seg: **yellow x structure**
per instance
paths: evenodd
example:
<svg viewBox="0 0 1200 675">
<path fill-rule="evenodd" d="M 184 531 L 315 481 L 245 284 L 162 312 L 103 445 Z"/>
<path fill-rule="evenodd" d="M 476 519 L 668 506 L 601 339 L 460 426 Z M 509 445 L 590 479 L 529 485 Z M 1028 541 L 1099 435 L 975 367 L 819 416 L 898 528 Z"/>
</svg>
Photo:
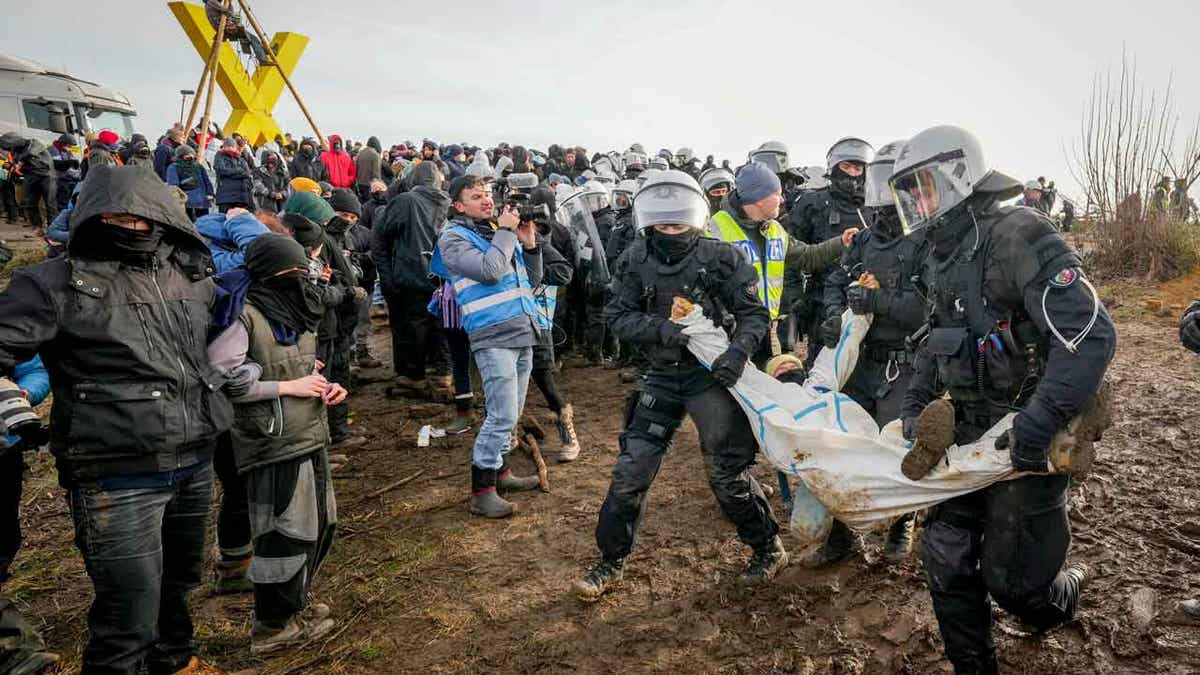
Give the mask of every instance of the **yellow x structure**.
<svg viewBox="0 0 1200 675">
<path fill-rule="evenodd" d="M 278 69 L 272 65 L 260 64 L 251 75 L 247 73 L 229 41 L 221 45 L 216 66 L 216 81 L 233 108 L 232 113 L 222 130 L 224 135 L 239 133 L 255 146 L 273 139 L 282 132 L 271 114 L 286 84 L 279 68 L 290 77 L 309 40 L 307 36 L 296 33 L 281 32 L 274 35 L 271 45 L 278 62 Z M 168 6 L 198 52 L 202 60 L 206 61 L 210 53 L 216 32 L 207 19 L 203 5 L 182 2 L 169 2 Z"/>
</svg>

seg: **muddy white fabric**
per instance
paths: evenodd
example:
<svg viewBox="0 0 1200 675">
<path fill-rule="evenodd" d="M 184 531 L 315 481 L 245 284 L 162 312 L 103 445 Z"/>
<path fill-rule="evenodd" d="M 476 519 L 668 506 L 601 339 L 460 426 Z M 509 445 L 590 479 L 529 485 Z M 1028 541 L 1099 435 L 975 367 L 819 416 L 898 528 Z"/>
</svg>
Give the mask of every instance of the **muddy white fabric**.
<svg viewBox="0 0 1200 675">
<path fill-rule="evenodd" d="M 855 529 L 866 530 L 885 525 L 901 514 L 919 510 L 1016 475 L 1007 452 L 994 449 L 994 440 L 1010 427 L 1012 415 L 1005 417 L 974 444 L 950 447 L 945 460 L 921 481 L 911 481 L 901 473 L 900 463 L 908 448 L 898 419 L 881 430 L 868 413 L 850 398 L 838 392 L 855 368 L 862 339 L 870 326 L 870 317 L 857 315 L 847 310 L 842 318 L 843 332 L 836 349 L 822 349 L 803 386 L 780 382 L 749 364 L 731 392 L 745 411 L 767 460 L 777 469 L 800 480 L 807 489 L 796 490 L 791 531 L 804 545 L 824 540 L 834 516 Z M 688 316 L 677 321 L 690 337 L 688 348 L 706 367 L 729 346 L 727 336 L 696 308 Z"/>
</svg>

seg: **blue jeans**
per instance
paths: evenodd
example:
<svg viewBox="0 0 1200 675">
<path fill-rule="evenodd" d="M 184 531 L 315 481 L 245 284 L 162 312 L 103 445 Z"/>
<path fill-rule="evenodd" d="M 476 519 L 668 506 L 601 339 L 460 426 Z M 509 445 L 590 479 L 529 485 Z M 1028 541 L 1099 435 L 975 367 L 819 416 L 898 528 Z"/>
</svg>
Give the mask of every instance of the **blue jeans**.
<svg viewBox="0 0 1200 675">
<path fill-rule="evenodd" d="M 473 354 L 482 382 L 484 391 L 486 416 L 477 436 L 473 451 L 473 464 L 482 469 L 499 469 L 502 465 L 502 454 L 508 450 L 510 437 L 524 407 L 530 374 L 532 369 L 532 347 L 518 349 L 490 348 L 475 350 Z"/>
<path fill-rule="evenodd" d="M 208 513 L 212 505 L 213 465 L 205 463 L 165 473 L 74 486 L 67 494 L 75 529 L 75 539 L 94 587 L 95 598 L 88 614 L 89 640 L 83 654 L 82 672 L 86 674 L 137 674 L 144 662 L 151 674 L 170 673 L 182 668 L 193 654 L 193 630 L 186 594 L 201 583 Z"/>
</svg>

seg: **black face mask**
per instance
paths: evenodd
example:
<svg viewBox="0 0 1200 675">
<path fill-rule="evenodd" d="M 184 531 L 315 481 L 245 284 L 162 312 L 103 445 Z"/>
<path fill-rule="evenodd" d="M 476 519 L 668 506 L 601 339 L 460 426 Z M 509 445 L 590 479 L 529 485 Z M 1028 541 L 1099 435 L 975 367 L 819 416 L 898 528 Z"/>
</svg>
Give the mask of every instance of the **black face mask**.
<svg viewBox="0 0 1200 675">
<path fill-rule="evenodd" d="M 91 243 L 83 247 L 82 256 L 105 260 L 116 260 L 129 262 L 148 261 L 156 253 L 163 239 L 163 229 L 153 223 L 150 231 L 136 231 L 117 225 L 98 222 L 83 231 Z"/>
<path fill-rule="evenodd" d="M 835 167 L 831 174 L 830 181 L 832 194 L 840 200 L 846 202 L 855 207 L 861 207 L 864 201 L 865 181 L 865 172 L 857 176 L 851 176 L 843 172 L 839 168 Z"/>
<path fill-rule="evenodd" d="M 352 224 L 346 219 L 339 216 L 335 216 L 326 224 L 325 229 L 327 233 L 337 236 L 343 234 L 351 228 Z"/>
<path fill-rule="evenodd" d="M 302 146 L 299 151 L 299 155 L 307 159 L 311 159 L 315 155 L 315 151 L 311 147 L 307 146 Z"/>
<path fill-rule="evenodd" d="M 298 333 L 315 331 L 325 312 L 319 291 L 316 286 L 303 276 L 292 274 L 273 277 L 252 284 L 246 298 L 270 320 Z"/>
<path fill-rule="evenodd" d="M 926 229 L 926 237 L 933 245 L 933 254 L 936 258 L 945 259 L 952 255 L 959 247 L 964 238 L 975 227 L 975 221 L 971 212 L 964 204 L 960 204 L 930 224 Z"/>
<path fill-rule="evenodd" d="M 871 231 L 883 242 L 891 241 L 902 236 L 902 226 L 898 212 L 894 206 L 870 207 Z"/>
<path fill-rule="evenodd" d="M 648 245 L 655 256 L 665 263 L 670 264 L 677 263 L 693 250 L 699 239 L 700 231 L 695 229 L 689 229 L 686 233 L 671 235 L 664 234 L 656 230 L 652 231 L 647 241 Z"/>
<path fill-rule="evenodd" d="M 341 142 L 337 142 L 332 143 L 332 149 L 335 151 L 341 151 L 343 147 Z"/>
<path fill-rule="evenodd" d="M 776 379 L 782 382 L 795 384 L 803 386 L 807 378 L 807 372 L 802 368 L 797 368 L 785 372 L 777 377 Z"/>
<path fill-rule="evenodd" d="M 378 204 L 383 204 L 387 202 L 387 197 L 385 192 L 376 192 L 371 194 L 372 201 Z"/>
</svg>

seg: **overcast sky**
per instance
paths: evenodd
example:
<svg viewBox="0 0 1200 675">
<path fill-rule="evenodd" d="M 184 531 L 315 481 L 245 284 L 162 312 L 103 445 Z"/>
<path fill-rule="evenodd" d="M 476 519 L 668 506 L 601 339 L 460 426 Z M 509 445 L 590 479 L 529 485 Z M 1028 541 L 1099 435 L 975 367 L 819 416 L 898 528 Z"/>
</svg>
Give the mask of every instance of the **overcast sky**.
<svg viewBox="0 0 1200 675">
<path fill-rule="evenodd" d="M 542 148 L 553 142 L 584 145 L 591 152 L 642 143 L 648 151 L 685 145 L 739 163 L 749 149 L 769 139 L 787 142 L 794 164 L 821 164 L 830 143 L 845 135 L 859 135 L 878 146 L 935 124 L 958 123 L 979 135 L 991 164 L 1025 181 L 1042 174 L 1069 185 L 1063 149 L 1078 133 L 1080 113 L 1095 73 L 1119 62 L 1123 42 L 1137 59 L 1146 83 L 1162 88 L 1176 66 L 1179 110 L 1188 121 L 1200 112 L 1200 94 L 1194 85 L 1198 3 L 1181 0 L 1097 3 L 1093 0 L 865 2 L 772 2 L 697 0 L 684 3 L 475 0 L 444 2 L 254 0 L 253 9 L 267 32 L 295 31 L 312 37 L 293 78 L 325 134 L 339 133 L 360 141 L 375 134 L 387 145 L 406 139 L 493 144 L 502 140 Z M 153 139 L 179 116 L 179 89 L 194 89 L 203 64 L 164 3 L 153 0 L 72 3 L 70 16 L 64 3 L 0 0 L 0 16 L 7 16 L 2 50 L 53 65 L 128 93 L 140 112 L 138 128 Z M 304 118 L 286 93 L 275 111 L 286 131 L 308 134 Z M 223 123 L 229 110 L 223 98 L 214 107 Z"/>
</svg>

